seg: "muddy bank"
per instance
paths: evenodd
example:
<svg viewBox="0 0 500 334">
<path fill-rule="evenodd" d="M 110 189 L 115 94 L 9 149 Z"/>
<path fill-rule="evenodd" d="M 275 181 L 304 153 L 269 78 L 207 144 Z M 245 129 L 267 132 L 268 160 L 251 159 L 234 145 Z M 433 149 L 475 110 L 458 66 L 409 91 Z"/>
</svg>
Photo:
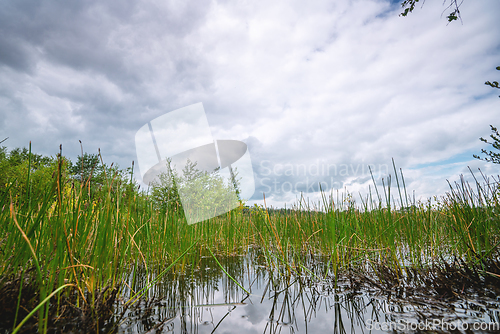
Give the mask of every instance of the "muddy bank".
<svg viewBox="0 0 500 334">
<path fill-rule="evenodd" d="M 37 311 L 20 329 L 17 333 L 34 333 L 39 332 L 39 322 L 40 316 L 48 318 L 46 329 L 48 333 L 95 333 L 104 331 L 110 326 L 106 324 L 114 312 L 114 307 L 119 289 L 115 287 L 108 286 L 92 294 L 88 291 L 84 293 L 86 303 L 82 298 L 78 289 L 72 287 L 69 296 L 65 293 L 51 297 L 47 316 Z M 21 275 L 5 279 L 0 291 L 0 333 L 11 333 L 16 326 L 39 304 L 41 299 L 34 275 L 34 269 L 27 270 L 21 279 Z"/>
</svg>

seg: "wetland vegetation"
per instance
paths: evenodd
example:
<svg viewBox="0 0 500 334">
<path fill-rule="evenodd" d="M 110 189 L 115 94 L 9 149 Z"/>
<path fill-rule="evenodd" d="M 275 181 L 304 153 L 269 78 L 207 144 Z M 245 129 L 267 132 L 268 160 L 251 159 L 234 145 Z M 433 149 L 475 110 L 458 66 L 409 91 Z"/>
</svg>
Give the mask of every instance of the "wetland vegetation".
<svg viewBox="0 0 500 334">
<path fill-rule="evenodd" d="M 433 312 L 440 320 L 460 311 L 468 316 L 452 320 L 499 322 L 500 268 L 500 191 L 498 178 L 470 172 L 475 181 L 451 184 L 448 194 L 433 203 L 414 202 L 407 193 L 402 172 L 396 168 L 378 185 L 379 180 L 373 180 L 372 191 L 357 203 L 349 193 L 323 193 L 321 202 L 312 204 L 303 198 L 287 210 L 241 206 L 218 217 L 192 225 L 187 224 L 181 207 L 177 201 L 163 202 L 149 192 L 139 189 L 133 178 L 133 167 L 124 170 L 103 164 L 100 156 L 83 154 L 74 165 L 60 153 L 55 159 L 34 154 L 29 149 L 8 151 L 4 147 L 0 152 L 0 328 L 4 333 L 57 332 L 213 332 L 230 326 L 240 326 L 233 318 L 247 319 L 242 328 L 252 323 L 261 332 L 308 332 L 318 332 L 327 318 L 330 330 L 340 333 L 357 329 L 366 331 L 367 313 L 383 322 L 412 313 L 412 321 L 424 321 Z M 267 308 L 265 312 L 255 309 L 260 304 Z"/>
</svg>

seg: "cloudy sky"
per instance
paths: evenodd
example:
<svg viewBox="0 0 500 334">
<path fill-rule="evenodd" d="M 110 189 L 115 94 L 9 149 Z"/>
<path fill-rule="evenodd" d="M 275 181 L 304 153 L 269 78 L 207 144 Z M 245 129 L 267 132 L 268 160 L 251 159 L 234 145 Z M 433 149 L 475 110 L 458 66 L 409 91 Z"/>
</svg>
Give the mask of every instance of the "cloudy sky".
<svg viewBox="0 0 500 334">
<path fill-rule="evenodd" d="M 461 8 L 463 22 L 446 23 L 448 11 L 441 1 L 427 1 L 406 18 L 397 16 L 401 11 L 398 1 L 381 0 L 287 1 L 154 1 L 144 0 L 67 2 L 69 1 L 0 1 L 0 140 L 9 137 L 2 145 L 12 148 L 27 146 L 31 140 L 34 152 L 55 156 L 61 143 L 64 154 L 74 160 L 80 152 L 79 139 L 88 153 L 96 153 L 99 147 L 106 162 L 114 162 L 125 168 L 137 159 L 134 136 L 142 126 L 165 113 L 197 103 L 202 102 L 213 138 L 240 140 L 247 144 L 253 167 L 256 190 L 250 202 L 261 203 L 265 192 L 268 205 L 290 205 L 301 192 L 312 199 L 317 198 L 318 181 L 324 190 L 346 189 L 357 197 L 359 192 L 365 194 L 372 181 L 368 169 L 371 165 L 377 184 L 393 173 L 391 157 L 403 169 L 407 190 L 422 199 L 443 194 L 448 188 L 447 179 L 453 182 L 463 173 L 480 168 L 486 175 L 499 175 L 499 167 L 471 158 L 486 146 L 477 139 L 490 135 L 489 124 L 500 126 L 500 93 L 483 83 L 500 79 L 500 30 L 498 26 L 499 0 L 465 0 Z"/>
</svg>

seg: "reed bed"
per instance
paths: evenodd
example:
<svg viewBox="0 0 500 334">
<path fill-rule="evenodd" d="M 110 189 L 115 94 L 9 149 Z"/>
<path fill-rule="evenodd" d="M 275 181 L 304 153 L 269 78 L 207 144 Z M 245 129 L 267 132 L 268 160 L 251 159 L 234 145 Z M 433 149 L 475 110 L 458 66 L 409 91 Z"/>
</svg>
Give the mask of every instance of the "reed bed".
<svg viewBox="0 0 500 334">
<path fill-rule="evenodd" d="M 482 176 L 471 184 L 465 181 L 451 185 L 449 193 L 434 204 L 411 201 L 407 195 L 402 172 L 394 171 L 395 187 L 391 187 L 391 176 L 380 190 L 374 181 L 373 192 L 358 205 L 349 194 L 323 193 L 322 201 L 311 206 L 304 198 L 286 211 L 262 207 L 240 207 L 218 217 L 193 225 L 187 224 L 180 206 L 160 210 L 146 193 L 141 191 L 133 181 L 133 168 L 130 175 L 117 172 L 108 175 L 97 196 L 91 192 L 91 179 L 76 180 L 65 174 L 65 159 L 60 155 L 54 167 L 51 183 L 46 185 L 34 183 L 29 167 L 24 179 L 10 180 L 4 187 L 0 202 L 0 307 L 4 311 L 0 319 L 2 330 L 47 332 L 55 323 L 83 317 L 90 330 L 99 331 L 110 312 L 103 311 L 118 298 L 126 298 L 131 302 L 147 297 L 147 293 L 167 271 L 175 275 L 204 265 L 202 259 L 210 257 L 224 270 L 224 259 L 254 253 L 270 272 L 279 277 L 336 275 L 349 268 L 369 265 L 373 268 L 384 265 L 403 273 L 405 268 L 423 268 L 455 258 L 477 266 L 499 256 L 500 223 L 499 182 Z M 122 293 L 130 290 L 129 281 L 139 272 L 147 277 L 141 289 L 133 289 L 138 294 Z M 489 273 L 499 277 L 499 273 Z"/>
</svg>

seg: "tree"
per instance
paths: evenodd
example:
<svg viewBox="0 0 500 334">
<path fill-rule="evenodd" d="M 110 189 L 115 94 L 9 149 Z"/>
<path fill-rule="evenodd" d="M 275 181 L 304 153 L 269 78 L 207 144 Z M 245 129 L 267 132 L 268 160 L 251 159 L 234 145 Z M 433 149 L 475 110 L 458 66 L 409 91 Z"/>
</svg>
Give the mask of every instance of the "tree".
<svg viewBox="0 0 500 334">
<path fill-rule="evenodd" d="M 161 173 L 156 180 L 151 185 L 151 197 L 156 207 L 162 210 L 177 211 L 185 212 L 187 220 L 194 222 L 204 220 L 226 212 L 242 203 L 239 197 L 239 180 L 237 180 L 237 170 L 230 170 L 230 180 L 226 179 L 219 174 L 219 167 L 211 172 L 198 170 L 196 162 L 192 162 L 188 159 L 185 166 L 182 170 L 182 175 L 178 175 L 175 168 L 171 168 L 171 161 L 167 159 L 167 168 L 168 172 Z"/>
<path fill-rule="evenodd" d="M 44 156 L 30 152 L 27 148 L 15 148 L 9 152 L 6 147 L 0 147 L 0 199 L 8 196 L 15 202 L 21 199 L 26 199 L 34 203 L 46 195 L 48 191 L 52 188 L 58 167 L 58 160 L 52 157 Z M 62 173 L 66 175 L 68 171 L 66 169 L 67 164 L 64 164 Z"/>
<path fill-rule="evenodd" d="M 458 0 L 445 0 L 444 1 L 445 4 L 448 1 L 449 1 L 449 5 L 446 7 L 445 11 L 451 8 L 452 8 L 452 12 L 447 16 L 448 22 L 451 22 L 460 18 L 461 21 L 460 11 L 459 9 L 463 2 L 463 0 L 461 0 L 459 3 Z M 403 11 L 400 15 L 401 16 L 406 16 L 414 10 L 416 3 L 420 1 L 418 0 L 404 0 L 401 4 L 404 10 Z M 422 5 L 426 2 L 423 0 Z"/>
<path fill-rule="evenodd" d="M 100 191 L 108 186 L 111 186 L 113 191 L 126 184 L 127 175 L 130 175 L 130 169 L 122 170 L 116 164 L 113 168 L 113 163 L 109 166 L 101 161 L 100 154 L 90 154 L 86 152 L 82 156 L 78 156 L 76 163 L 70 165 L 70 172 L 72 180 L 86 190 L 86 194 L 90 196 L 90 198 L 98 198 L 100 195 Z"/>
<path fill-rule="evenodd" d="M 103 171 L 103 166 L 99 162 L 99 156 L 96 154 L 89 154 L 85 152 L 83 156 L 77 156 L 77 162 L 71 167 L 71 171 L 73 178 L 82 182 L 86 182 L 89 178 L 93 177 L 94 178 L 99 176 Z"/>
<path fill-rule="evenodd" d="M 177 180 L 182 181 L 177 174 L 175 170 L 171 168 L 171 160 L 167 158 L 167 166 L 168 172 L 163 172 L 158 175 L 158 179 L 152 182 L 151 187 L 151 197 L 157 208 L 164 210 L 177 211 L 181 208 L 181 202 L 178 191 L 178 187 Z"/>
<path fill-rule="evenodd" d="M 499 151 L 498 153 L 491 151 L 487 151 L 483 149 L 480 151 L 488 157 L 482 158 L 477 155 L 472 155 L 477 159 L 498 164 L 500 164 L 500 139 L 500 135 L 497 128 L 490 124 L 492 134 L 490 134 L 491 142 L 486 139 L 482 137 L 480 139 L 481 141 L 491 145 L 495 150 Z M 491 81 L 486 81 L 485 84 L 490 86 L 494 88 L 500 89 L 498 81 L 489 82 Z M 500 65 L 495 68 L 500 71 Z"/>
</svg>

